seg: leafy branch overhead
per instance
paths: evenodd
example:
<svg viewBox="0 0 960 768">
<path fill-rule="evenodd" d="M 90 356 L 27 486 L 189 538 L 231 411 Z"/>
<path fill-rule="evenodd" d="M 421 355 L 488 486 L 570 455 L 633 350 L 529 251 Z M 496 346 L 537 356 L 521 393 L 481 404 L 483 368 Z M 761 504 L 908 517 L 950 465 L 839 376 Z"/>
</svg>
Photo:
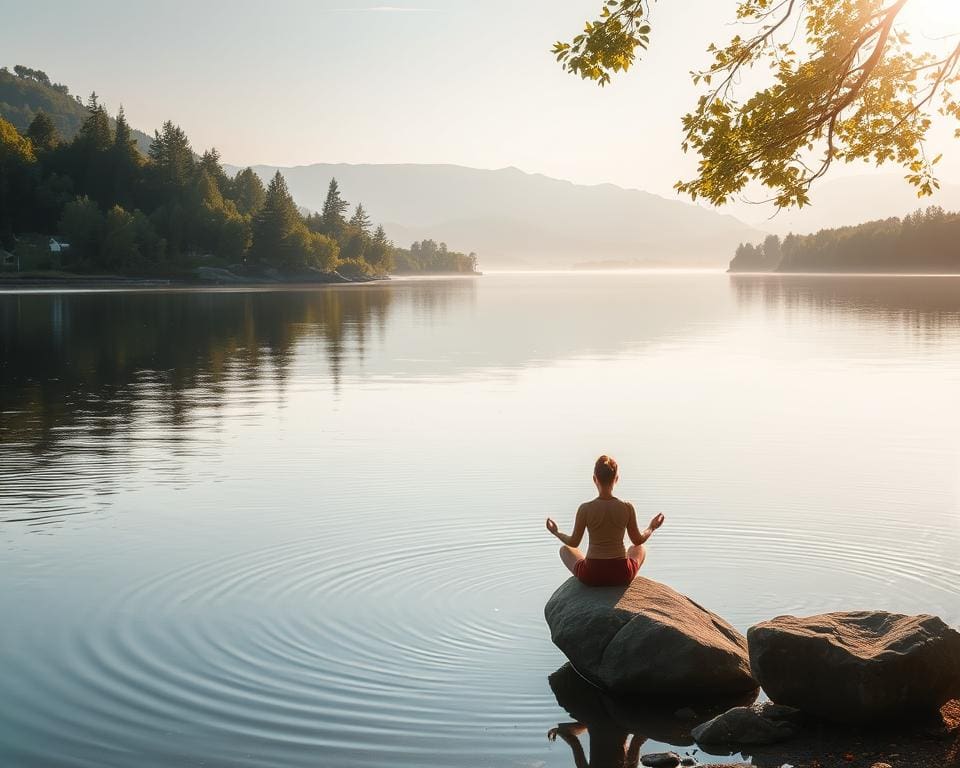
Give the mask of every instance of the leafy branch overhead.
<svg viewBox="0 0 960 768">
<path fill-rule="evenodd" d="M 678 191 L 720 205 L 740 195 L 753 182 L 772 190 L 772 200 L 781 208 L 808 204 L 810 186 L 837 161 L 865 160 L 900 165 L 920 196 L 931 195 L 939 186 L 933 169 L 941 157 L 926 150 L 934 111 L 960 121 L 960 104 L 952 90 L 960 78 L 960 44 L 955 36 L 936 39 L 919 48 L 902 24 L 902 12 L 913 0 L 739 0 L 735 7 L 736 20 L 751 33 L 732 37 L 725 45 L 709 45 L 710 65 L 691 73 L 694 83 L 705 88 L 693 110 L 682 117 L 684 150 L 700 155 L 696 177 L 676 184 Z M 599 17 L 569 43 L 556 42 L 554 52 L 564 69 L 605 86 L 613 74 L 628 70 L 635 62 L 637 49 L 646 49 L 650 41 L 651 0 L 606 0 Z M 752 81 L 762 77 L 763 85 L 744 95 L 736 92 L 748 70 Z"/>
<path fill-rule="evenodd" d="M 635 61 L 637 48 L 647 49 L 651 28 L 647 20 L 651 0 L 606 0 L 597 21 L 586 23 L 584 31 L 568 43 L 556 42 L 552 51 L 565 70 L 578 74 L 585 79 L 595 80 L 602 86 L 610 82 L 611 74 L 627 70 Z"/>
</svg>

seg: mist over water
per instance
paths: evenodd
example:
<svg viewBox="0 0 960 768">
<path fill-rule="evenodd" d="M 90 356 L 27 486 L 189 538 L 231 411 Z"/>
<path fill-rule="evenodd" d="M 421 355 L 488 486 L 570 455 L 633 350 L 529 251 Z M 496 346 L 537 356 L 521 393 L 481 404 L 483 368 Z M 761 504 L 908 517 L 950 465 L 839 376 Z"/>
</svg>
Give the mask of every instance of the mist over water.
<svg viewBox="0 0 960 768">
<path fill-rule="evenodd" d="M 572 766 L 569 748 L 546 740 L 547 730 L 589 704 L 589 695 L 556 671 L 564 662 L 542 619 L 543 603 L 566 576 L 542 521 L 549 513 L 569 530 L 577 504 L 591 497 L 591 462 L 603 451 L 617 457 L 623 477 L 619 491 L 645 518 L 664 511 L 668 521 L 651 543 L 643 574 L 670 584 L 743 629 L 774 614 L 869 608 L 933 614 L 960 625 L 960 278 L 742 276 L 641 273 L 492 275 L 478 280 L 425 280 L 331 290 L 128 292 L 0 295 L 0 611 L 1 764 L 77 766 Z M 690 742 L 652 720 L 644 751 Z"/>
</svg>

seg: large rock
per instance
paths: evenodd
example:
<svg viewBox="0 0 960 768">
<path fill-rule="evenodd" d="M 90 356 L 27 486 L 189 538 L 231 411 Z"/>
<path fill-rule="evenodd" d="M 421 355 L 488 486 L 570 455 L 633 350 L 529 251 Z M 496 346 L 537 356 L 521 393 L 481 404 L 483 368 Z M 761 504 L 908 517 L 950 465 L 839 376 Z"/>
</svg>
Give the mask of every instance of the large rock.
<svg viewBox="0 0 960 768">
<path fill-rule="evenodd" d="M 755 690 L 757 685 L 750 673 L 746 642 L 743 636 L 726 622 L 687 597 L 660 583 L 639 577 L 628 587 L 605 588 L 587 587 L 572 577 L 554 593 L 544 609 L 553 641 L 566 655 L 577 670 L 592 682 L 613 694 L 642 694 L 650 701 L 661 699 L 692 701 L 718 700 Z"/>
<path fill-rule="evenodd" d="M 900 718 L 920 718 L 935 714 L 944 703 L 960 694 L 960 634 L 934 616 L 909 616 L 880 612 L 829 613 L 804 619 L 786 615 L 754 626 L 747 632 L 752 672 L 772 700 L 836 722 L 861 722 Z"/>
<path fill-rule="evenodd" d="M 750 706 L 736 707 L 694 728 L 691 735 L 700 745 L 727 745 L 734 746 L 774 744 L 791 739 L 801 731 L 801 712 L 794 708 L 766 702 Z"/>
</svg>

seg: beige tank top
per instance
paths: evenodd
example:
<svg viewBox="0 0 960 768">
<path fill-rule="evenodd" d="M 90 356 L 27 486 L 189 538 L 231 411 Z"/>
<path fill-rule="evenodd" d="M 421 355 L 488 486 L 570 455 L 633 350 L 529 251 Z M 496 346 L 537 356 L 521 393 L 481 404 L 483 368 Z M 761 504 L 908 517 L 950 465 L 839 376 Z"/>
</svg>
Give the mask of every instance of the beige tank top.
<svg viewBox="0 0 960 768">
<path fill-rule="evenodd" d="M 589 546 L 587 557 L 593 559 L 611 559 L 627 557 L 624 541 L 628 523 L 635 514 L 632 505 L 616 498 L 602 499 L 598 498 L 580 505 L 577 514 L 578 522 L 581 518 L 589 535 Z"/>
</svg>

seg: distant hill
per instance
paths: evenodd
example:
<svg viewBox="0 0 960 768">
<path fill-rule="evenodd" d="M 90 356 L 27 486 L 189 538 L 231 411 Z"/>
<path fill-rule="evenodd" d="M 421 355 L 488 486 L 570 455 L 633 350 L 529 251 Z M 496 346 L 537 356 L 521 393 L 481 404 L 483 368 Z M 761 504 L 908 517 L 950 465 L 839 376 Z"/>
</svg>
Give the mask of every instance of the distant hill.
<svg viewBox="0 0 960 768">
<path fill-rule="evenodd" d="M 62 138 L 68 141 L 75 136 L 88 113 L 85 106 L 62 85 L 54 83 L 48 84 L 32 77 L 22 77 L 5 69 L 0 69 L 0 116 L 10 122 L 21 132 L 25 131 L 38 111 L 42 110 L 51 118 Z M 153 138 L 142 132 L 134 130 L 137 146 L 145 155 Z M 31 69 L 40 75 L 45 74 Z"/>
<path fill-rule="evenodd" d="M 346 200 L 363 203 L 374 222 L 383 222 L 390 237 L 401 247 L 424 238 L 446 243 L 452 250 L 479 253 L 483 267 L 569 267 L 576 264 L 625 261 L 650 266 L 725 266 L 738 243 L 762 238 L 763 233 L 732 216 L 685 202 L 608 184 L 592 186 L 580 185 L 514 169 L 480 170 L 451 165 L 377 165 L 321 164 L 281 169 L 297 204 L 311 210 L 321 209 L 331 177 L 337 177 Z M 47 112 L 65 140 L 73 139 L 87 115 L 85 105 L 41 71 L 17 68 L 19 73 L 0 69 L 0 115 L 24 132 L 39 110 Z M 146 153 L 152 137 L 135 130 L 138 147 Z M 258 165 L 254 170 L 267 182 L 278 168 Z"/>
<path fill-rule="evenodd" d="M 892 217 L 866 222 L 862 224 L 821 230 L 813 234 L 789 235 L 781 241 L 777 235 L 769 235 L 761 245 L 745 244 L 738 247 L 729 268 L 729 272 L 767 272 L 800 273 L 806 272 L 960 274 L 960 214 L 949 212 L 940 207 L 932 206 L 902 218 Z"/>
<path fill-rule="evenodd" d="M 495 170 L 481 170 L 451 165 L 383 165 L 321 164 L 280 169 L 297 203 L 313 210 L 321 209 L 331 177 L 336 177 L 345 198 L 353 203 L 362 202 L 373 220 L 382 221 L 390 237 L 401 246 L 426 238 L 446 242 L 453 250 L 478 252 L 484 268 L 563 267 L 595 261 L 630 260 L 653 266 L 727 266 L 731 253 L 741 241 L 762 239 L 763 233 L 733 217 L 691 204 L 609 184 L 588 187 L 510 168 Z M 266 181 L 279 169 L 273 166 L 254 166 L 254 170 Z"/>
</svg>

